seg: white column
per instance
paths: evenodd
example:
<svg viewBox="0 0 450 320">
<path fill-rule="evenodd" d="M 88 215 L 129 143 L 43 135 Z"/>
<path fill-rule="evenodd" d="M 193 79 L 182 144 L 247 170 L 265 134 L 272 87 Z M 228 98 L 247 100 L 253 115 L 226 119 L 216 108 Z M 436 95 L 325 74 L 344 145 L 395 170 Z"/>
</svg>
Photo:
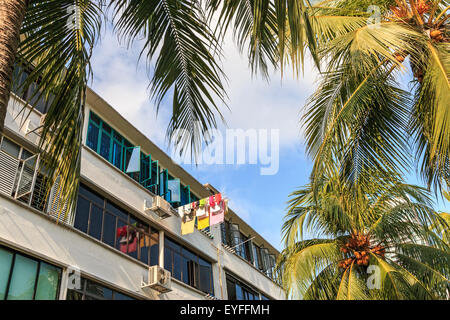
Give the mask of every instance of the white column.
<svg viewBox="0 0 450 320">
<path fill-rule="evenodd" d="M 164 231 L 159 231 L 159 260 L 158 258 L 159 266 L 162 268 L 164 268 Z"/>
</svg>

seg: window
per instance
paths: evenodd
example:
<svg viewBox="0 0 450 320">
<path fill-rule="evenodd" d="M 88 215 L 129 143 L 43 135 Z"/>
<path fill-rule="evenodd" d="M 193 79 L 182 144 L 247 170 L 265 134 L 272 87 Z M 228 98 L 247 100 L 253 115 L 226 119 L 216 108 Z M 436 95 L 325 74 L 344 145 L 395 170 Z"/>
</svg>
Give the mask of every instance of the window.
<svg viewBox="0 0 450 320">
<path fill-rule="evenodd" d="M 90 112 L 87 136 L 86 139 L 86 145 L 120 170 L 126 172 L 127 166 L 132 153 L 132 149 L 136 147 L 123 137 L 123 136 L 102 120 L 95 113 Z M 190 191 L 190 187 L 182 185 L 179 196 L 181 201 L 172 201 L 167 181 L 175 179 L 168 173 L 168 169 L 161 169 L 157 160 L 152 161 L 151 155 L 146 155 L 141 152 L 140 159 L 140 172 L 128 173 L 126 174 L 154 194 L 162 196 L 176 208 L 180 205 L 184 205 L 199 200 Z"/>
<path fill-rule="evenodd" d="M 29 102 L 31 106 L 33 106 L 35 110 L 37 110 L 43 114 L 47 113 L 49 107 L 54 99 L 54 95 L 50 94 L 47 100 L 38 90 L 37 92 L 37 86 L 36 82 L 32 82 L 28 87 L 25 87 L 25 83 L 30 75 L 30 71 L 25 68 L 22 65 L 16 64 L 14 69 L 13 76 L 13 84 L 11 90 L 13 92 L 22 99 Z"/>
<path fill-rule="evenodd" d="M 137 300 L 132 297 L 119 292 L 113 289 L 109 288 L 91 280 L 85 278 L 81 278 L 81 282 L 80 289 L 68 289 L 67 293 L 66 300 Z"/>
<path fill-rule="evenodd" d="M 81 184 L 79 190 L 74 227 L 111 246 L 139 260 L 148 265 L 158 265 L 159 241 L 159 235 L 157 230 L 151 227 L 146 223 L 133 216 L 105 198 Z"/>
<path fill-rule="evenodd" d="M 166 270 L 169 270 L 174 278 L 181 281 L 206 293 L 213 295 L 213 288 L 212 267 L 211 263 L 208 262 L 184 247 L 171 240 L 166 237 L 164 241 L 164 265 Z"/>
<path fill-rule="evenodd" d="M 0 247 L 0 300 L 54 300 L 58 299 L 59 290 L 61 278 L 61 269 L 57 267 L 44 262 L 15 252 L 6 248 Z"/>
<path fill-rule="evenodd" d="M 22 202 L 29 204 L 34 208 L 43 211 L 45 206 L 46 198 L 47 194 L 45 189 L 46 185 L 45 169 L 42 166 L 42 161 L 37 169 L 36 166 L 36 157 L 31 158 L 34 154 L 27 150 L 20 145 L 4 136 L 0 136 L 0 151 L 9 155 L 18 160 L 18 167 L 16 173 L 12 173 L 15 177 L 12 187 L 12 192 L 8 195 L 15 197 L 18 184 L 22 168 L 25 165 L 22 175 L 21 182 L 21 188 L 27 188 L 29 192 L 21 192 L 19 197 L 17 199 Z M 36 178 L 33 190 L 32 186 L 35 170 L 37 170 Z"/>
<path fill-rule="evenodd" d="M 262 295 L 258 291 L 253 289 L 242 281 L 239 280 L 235 277 L 227 273 L 226 276 L 227 290 L 228 296 L 228 300 L 260 300 L 260 294 L 262 298 Z"/>
<path fill-rule="evenodd" d="M 232 247 L 239 256 L 253 264 L 258 269 L 269 277 L 274 279 L 274 268 L 276 264 L 276 255 L 270 254 L 268 249 L 260 247 L 250 240 L 250 236 L 246 236 L 240 232 L 239 225 L 225 220 L 225 222 L 221 224 L 221 239 L 223 244 Z"/>
</svg>

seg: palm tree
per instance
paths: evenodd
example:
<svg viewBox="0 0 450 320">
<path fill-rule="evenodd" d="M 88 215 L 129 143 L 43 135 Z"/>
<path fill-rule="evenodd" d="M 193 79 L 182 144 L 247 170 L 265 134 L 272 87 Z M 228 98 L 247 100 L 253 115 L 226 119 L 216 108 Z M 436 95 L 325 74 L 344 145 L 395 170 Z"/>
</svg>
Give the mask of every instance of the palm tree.
<svg viewBox="0 0 450 320">
<path fill-rule="evenodd" d="M 327 0 L 314 4 L 309 13 L 312 27 L 317 40 L 318 56 L 324 66 L 319 87 L 310 99 L 304 117 L 308 151 L 315 159 L 314 176 L 320 176 L 337 154 L 346 156 L 339 171 L 350 181 L 370 180 L 369 172 L 375 168 L 389 176 L 390 172 L 408 169 L 410 149 L 415 150 L 415 157 L 421 174 L 430 189 L 441 190 L 450 187 L 450 107 L 450 87 L 448 78 L 450 70 L 450 40 L 448 20 L 449 9 L 447 0 Z M 400 74 L 410 71 L 410 90 L 405 91 L 397 81 Z"/>
<path fill-rule="evenodd" d="M 319 182 L 312 183 L 292 194 L 283 226 L 283 237 L 286 247 L 278 260 L 277 271 L 290 296 L 305 299 L 447 299 L 450 286 L 450 248 L 447 240 L 450 232 L 447 223 L 430 209 L 430 199 L 426 192 L 421 188 L 399 182 L 375 179 L 364 187 L 350 185 L 339 173 L 336 165 L 333 176 L 323 176 Z M 305 231 L 313 238 L 304 240 Z M 433 233 L 433 229 L 439 229 L 443 233 Z"/>
</svg>

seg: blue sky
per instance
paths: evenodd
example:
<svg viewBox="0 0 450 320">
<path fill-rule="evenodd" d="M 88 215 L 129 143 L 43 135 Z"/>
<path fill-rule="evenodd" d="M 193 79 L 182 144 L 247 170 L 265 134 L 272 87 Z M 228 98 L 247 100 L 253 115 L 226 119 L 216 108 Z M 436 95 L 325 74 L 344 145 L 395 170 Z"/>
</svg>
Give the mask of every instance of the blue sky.
<svg viewBox="0 0 450 320">
<path fill-rule="evenodd" d="M 229 38 L 226 43 L 222 65 L 229 79 L 227 88 L 229 112 L 223 105 L 223 114 L 229 129 L 280 129 L 280 164 L 278 174 L 271 176 L 260 176 L 260 167 L 256 165 L 202 165 L 197 167 L 193 165 L 184 165 L 185 169 L 202 183 L 210 183 L 230 198 L 230 207 L 258 232 L 278 249 L 282 249 L 280 230 L 289 194 L 297 188 L 307 183 L 312 164 L 305 154 L 300 124 L 300 114 L 308 96 L 315 90 L 317 75 L 310 61 L 306 61 L 304 75 L 297 78 L 288 71 L 281 80 L 279 73 L 274 72 L 270 83 L 257 77 L 252 77 L 246 59 L 241 57 L 233 42 Z M 103 38 L 94 51 L 92 59 L 94 77 L 91 87 L 133 124 L 162 149 L 168 151 L 165 134 L 170 115 L 171 103 L 164 103 L 157 117 L 154 105 L 149 98 L 148 77 L 144 62 L 136 63 L 140 48 L 125 49 L 110 32 L 106 31 Z M 450 205 L 441 203 L 437 205 L 437 210 L 450 211 Z M 414 173 L 408 178 L 411 183 L 420 184 Z"/>
</svg>

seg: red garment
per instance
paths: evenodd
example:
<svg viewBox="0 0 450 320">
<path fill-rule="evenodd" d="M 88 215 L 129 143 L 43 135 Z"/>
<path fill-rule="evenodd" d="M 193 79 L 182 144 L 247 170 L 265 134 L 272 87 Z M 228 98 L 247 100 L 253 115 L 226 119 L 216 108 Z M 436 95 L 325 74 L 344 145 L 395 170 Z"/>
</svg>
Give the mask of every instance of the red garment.
<svg viewBox="0 0 450 320">
<path fill-rule="evenodd" d="M 209 203 L 210 207 L 214 207 L 215 205 L 215 203 L 214 196 L 210 196 L 209 199 Z"/>
<path fill-rule="evenodd" d="M 216 203 L 220 203 L 222 199 L 221 194 L 222 193 L 219 193 L 215 195 L 215 201 Z"/>
</svg>

